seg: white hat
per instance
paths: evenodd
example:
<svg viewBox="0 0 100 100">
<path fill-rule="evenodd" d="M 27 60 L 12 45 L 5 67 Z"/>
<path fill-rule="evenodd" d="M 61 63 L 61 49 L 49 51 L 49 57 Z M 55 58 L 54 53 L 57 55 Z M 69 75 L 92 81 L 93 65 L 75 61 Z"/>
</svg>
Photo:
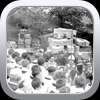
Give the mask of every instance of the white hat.
<svg viewBox="0 0 100 100">
<path fill-rule="evenodd" d="M 20 78 L 19 82 L 20 81 L 24 78 L 22 78 L 22 73 L 20 69 L 18 68 L 13 68 L 15 69 L 11 69 L 9 75 L 10 79 L 15 79 L 16 81 L 19 77 Z"/>
</svg>

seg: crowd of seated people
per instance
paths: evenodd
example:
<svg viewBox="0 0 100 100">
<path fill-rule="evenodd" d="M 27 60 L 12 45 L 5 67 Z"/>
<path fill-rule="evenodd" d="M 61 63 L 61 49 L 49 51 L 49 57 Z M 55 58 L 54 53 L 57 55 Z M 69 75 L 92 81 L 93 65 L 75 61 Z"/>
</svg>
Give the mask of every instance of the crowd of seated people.
<svg viewBox="0 0 100 100">
<path fill-rule="evenodd" d="M 78 61 L 78 58 L 77 60 L 77 64 L 75 60 L 69 59 L 69 60 L 67 59 L 66 63 L 62 64 L 63 65 L 58 65 L 57 60 L 53 55 L 49 53 L 45 53 L 43 50 L 38 51 L 33 55 L 35 59 L 33 61 L 31 60 L 30 59 L 27 52 L 23 52 L 21 55 L 20 52 L 17 52 L 12 48 L 8 50 L 7 57 L 7 83 L 10 89 L 15 92 L 18 93 L 83 93 L 87 91 L 91 88 L 93 81 L 93 67 L 91 63 L 92 62 L 84 62 L 81 60 Z M 58 62 L 61 62 L 62 59 L 58 59 Z M 62 57 L 63 59 L 63 56 Z"/>
</svg>

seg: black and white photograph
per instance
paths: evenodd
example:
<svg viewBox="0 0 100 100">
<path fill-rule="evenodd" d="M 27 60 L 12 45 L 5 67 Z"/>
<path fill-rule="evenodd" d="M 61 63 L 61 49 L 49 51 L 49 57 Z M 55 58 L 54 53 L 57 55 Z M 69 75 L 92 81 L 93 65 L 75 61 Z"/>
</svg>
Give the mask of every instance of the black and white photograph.
<svg viewBox="0 0 100 100">
<path fill-rule="evenodd" d="M 11 10 L 8 15 L 6 21 L 6 32 L 7 44 L 6 77 L 6 81 L 9 88 L 10 89 L 14 92 L 20 94 L 61 94 L 59 93 L 66 94 L 80 94 L 87 92 L 92 87 L 93 83 L 94 70 L 93 65 L 93 31 L 94 33 L 93 26 L 93 19 L 92 15 L 86 8 L 82 7 L 74 7 L 69 6 L 59 7 L 30 7 L 24 6 L 26 7 L 20 6 L 22 7 L 17 7 Z"/>
</svg>

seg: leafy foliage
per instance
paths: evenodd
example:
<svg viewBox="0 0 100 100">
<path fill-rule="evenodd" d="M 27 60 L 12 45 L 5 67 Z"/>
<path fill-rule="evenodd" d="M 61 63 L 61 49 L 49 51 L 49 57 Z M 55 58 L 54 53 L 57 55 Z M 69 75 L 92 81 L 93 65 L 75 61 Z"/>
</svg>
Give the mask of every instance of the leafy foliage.
<svg viewBox="0 0 100 100">
<path fill-rule="evenodd" d="M 74 29 L 78 31 L 82 31 L 79 34 L 80 38 L 82 33 L 84 34 L 84 32 L 87 33 L 93 33 L 93 20 L 91 14 L 87 9 L 80 7 L 30 7 L 32 8 L 24 7 L 18 7 L 14 9 L 9 13 L 7 20 L 7 39 L 9 40 L 13 40 L 17 41 L 18 37 L 18 34 L 22 28 L 27 29 L 29 34 L 31 34 L 32 38 L 39 38 L 37 37 L 43 35 L 47 34 L 52 33 L 54 28 L 59 28 L 57 27 L 65 28 L 69 28 Z M 92 37 L 91 39 L 88 39 L 93 41 Z"/>
</svg>

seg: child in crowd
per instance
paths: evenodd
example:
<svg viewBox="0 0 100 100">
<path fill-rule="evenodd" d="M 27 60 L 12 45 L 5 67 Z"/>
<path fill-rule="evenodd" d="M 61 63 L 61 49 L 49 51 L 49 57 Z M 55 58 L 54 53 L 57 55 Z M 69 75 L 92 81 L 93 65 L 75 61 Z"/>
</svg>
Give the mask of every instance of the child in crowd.
<svg viewBox="0 0 100 100">
<path fill-rule="evenodd" d="M 48 62 L 48 67 L 50 66 L 54 66 L 57 70 L 58 68 L 56 61 L 55 63 L 55 58 L 53 57 L 51 57 Z"/>
<path fill-rule="evenodd" d="M 52 66 L 48 67 L 47 71 L 48 69 L 48 74 L 45 76 L 44 83 L 48 85 L 49 86 L 48 93 L 52 90 L 56 91 L 55 90 L 55 88 L 54 83 L 55 85 L 54 75 L 56 71 L 56 68 Z"/>
<path fill-rule="evenodd" d="M 60 90 L 60 88 L 66 85 L 66 80 L 64 78 L 60 78 L 56 80 L 55 86 L 58 91 Z"/>
<path fill-rule="evenodd" d="M 75 85 L 73 86 L 71 86 L 71 93 L 84 93 L 85 91 L 85 87 L 87 83 L 87 81 L 85 77 L 81 76 L 77 76 L 76 78 L 75 76 Z"/>
<path fill-rule="evenodd" d="M 60 88 L 59 93 L 70 93 L 71 90 L 70 89 L 68 86 L 64 86 Z"/>
<path fill-rule="evenodd" d="M 21 91 L 23 90 L 20 90 L 19 85 L 23 80 L 23 78 L 21 70 L 18 68 L 13 68 L 15 69 L 11 69 L 9 75 L 9 79 L 7 79 L 8 85 L 11 89 L 12 90 L 16 92 L 17 91 L 18 93 L 17 88 L 20 92 Z M 24 91 L 23 92 L 24 94 Z"/>
<path fill-rule="evenodd" d="M 15 57 L 15 61 L 17 66 L 20 68 L 22 68 L 22 57 L 18 56 L 19 57 Z"/>
<path fill-rule="evenodd" d="M 35 65 L 38 64 L 38 60 L 40 57 L 39 52 L 36 52 L 34 56 L 35 59 L 31 62 Z"/>
<path fill-rule="evenodd" d="M 31 84 L 33 88 L 32 94 L 33 93 L 47 93 L 48 89 L 48 86 L 46 84 L 42 84 L 41 79 L 36 77 L 35 78 L 34 77 L 31 83 Z"/>
<path fill-rule="evenodd" d="M 16 63 L 15 60 L 15 58 L 20 56 L 20 53 L 16 52 L 15 51 L 12 55 L 11 61 L 12 63 Z"/>
<path fill-rule="evenodd" d="M 8 54 L 11 59 L 12 54 L 15 52 L 14 49 L 10 48 L 8 51 Z"/>
<path fill-rule="evenodd" d="M 22 64 L 22 69 L 21 69 L 23 73 L 25 73 L 29 71 L 30 71 L 30 64 L 29 60 L 25 59 L 23 61 L 22 59 L 21 66 Z"/>
<path fill-rule="evenodd" d="M 56 71 L 54 75 L 54 79 L 56 80 L 60 78 L 66 78 L 65 73 L 64 71 L 58 71 L 60 70 Z"/>
<path fill-rule="evenodd" d="M 31 64 L 31 61 L 29 57 L 27 52 L 23 52 L 21 56 L 23 60 L 24 59 L 30 60 L 29 61 Z"/>
<path fill-rule="evenodd" d="M 11 69 L 14 69 L 15 67 L 13 63 L 7 63 L 7 67 L 6 65 L 7 69 L 7 80 L 9 78 L 9 74 Z"/>
</svg>

